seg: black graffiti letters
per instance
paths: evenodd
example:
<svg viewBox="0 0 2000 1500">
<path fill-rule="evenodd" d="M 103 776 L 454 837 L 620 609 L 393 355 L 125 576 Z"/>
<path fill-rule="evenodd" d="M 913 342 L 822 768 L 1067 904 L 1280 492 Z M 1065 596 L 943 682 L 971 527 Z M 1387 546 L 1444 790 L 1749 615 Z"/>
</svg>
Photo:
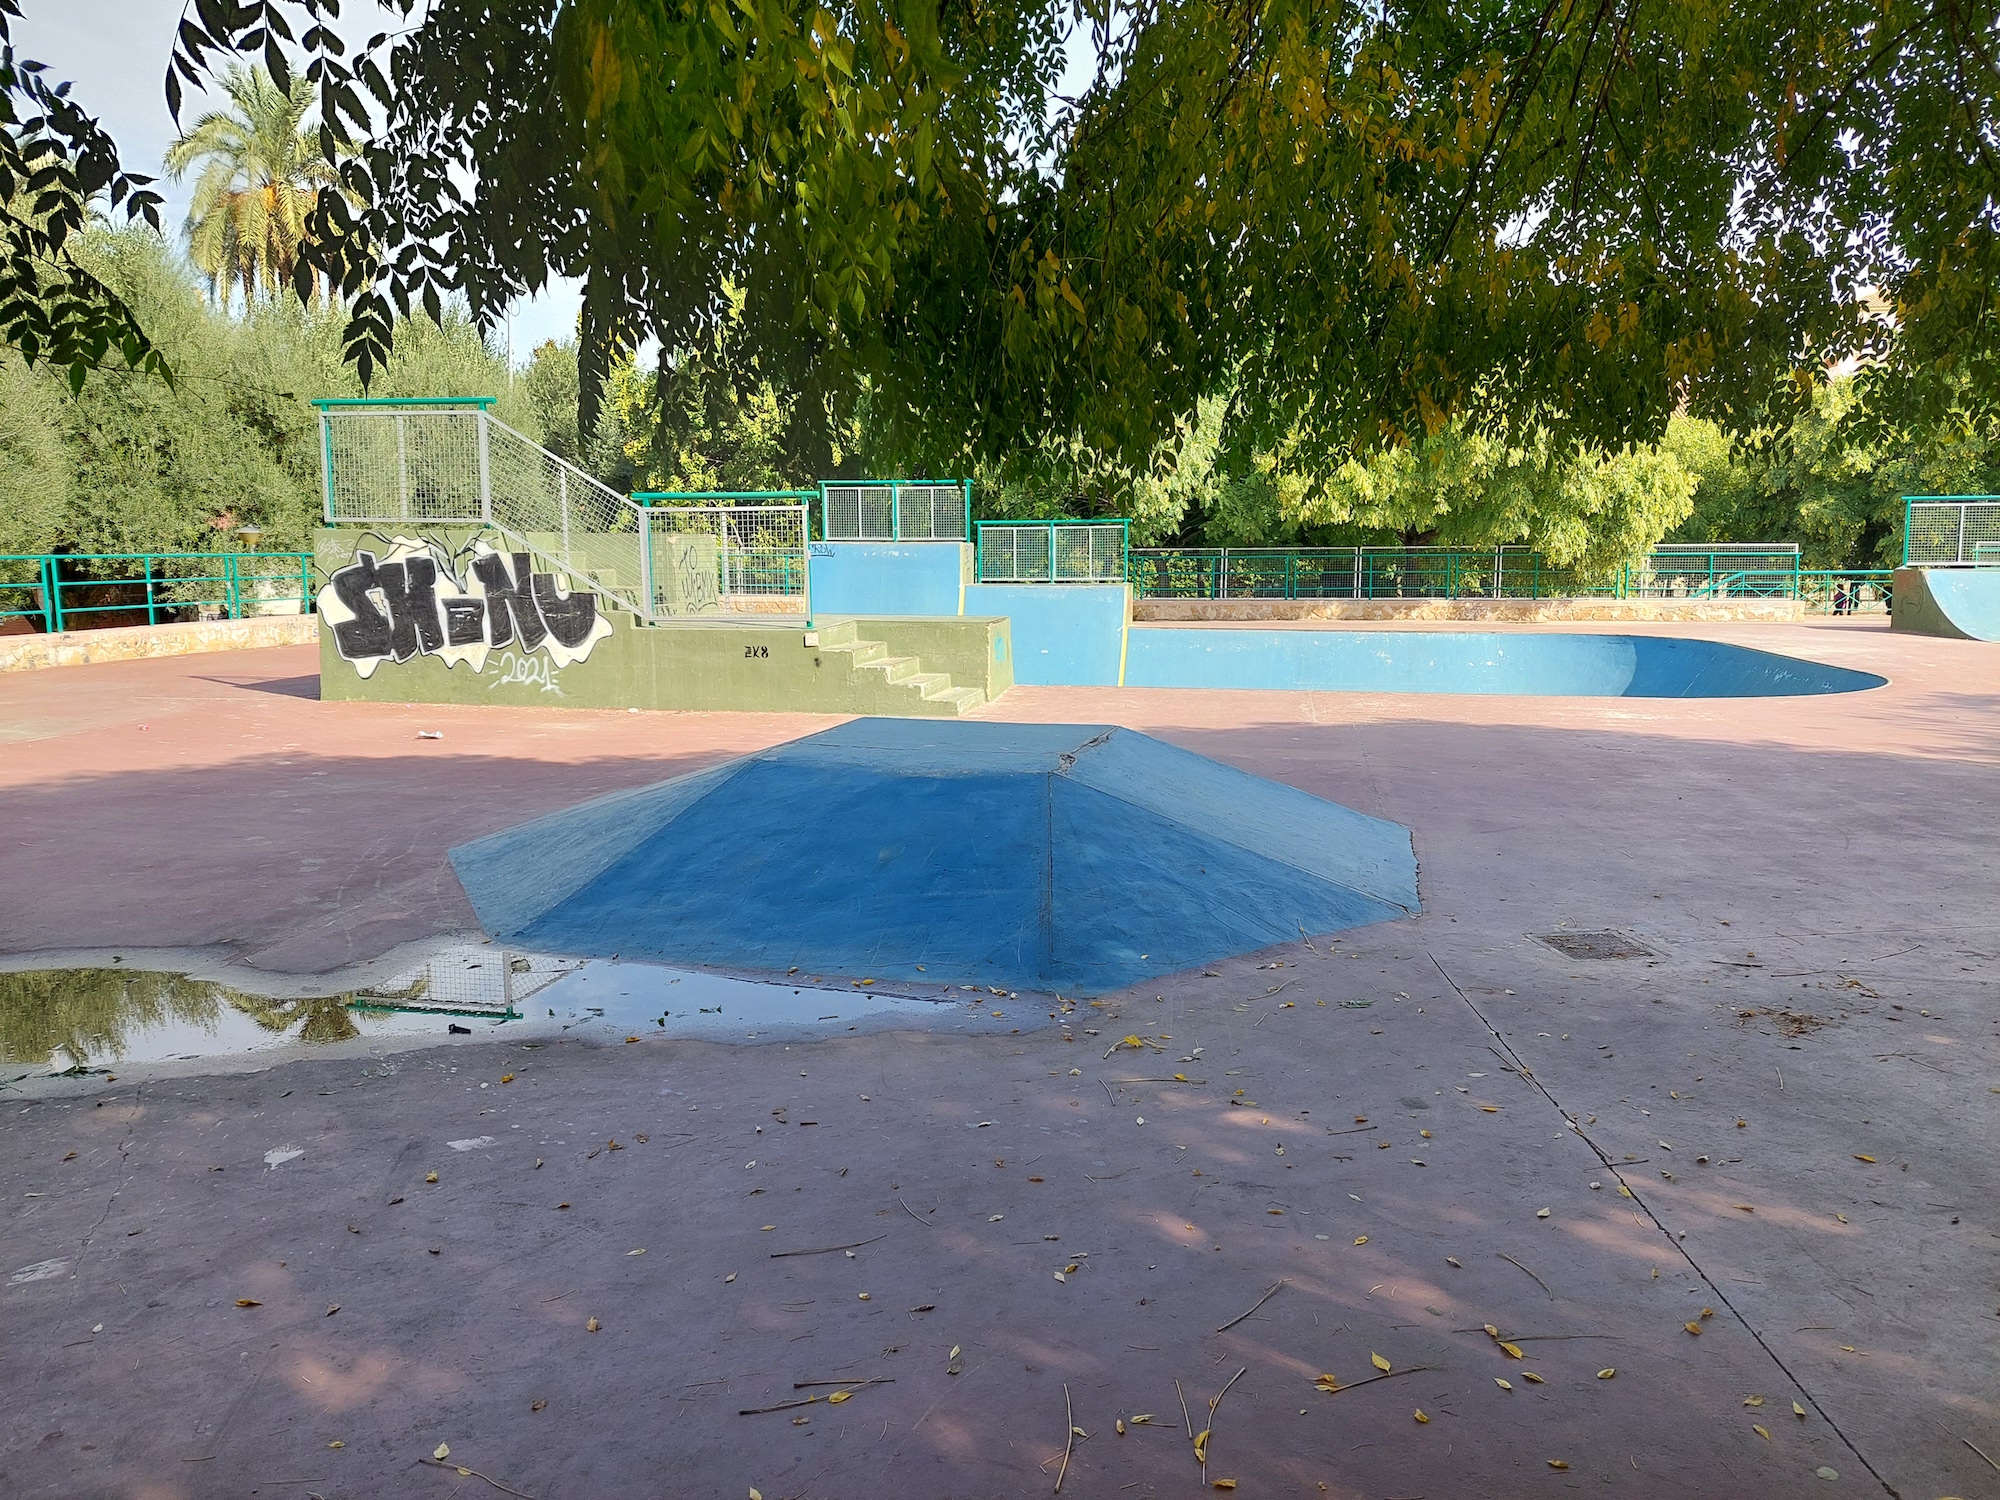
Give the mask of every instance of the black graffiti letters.
<svg viewBox="0 0 2000 1500">
<path fill-rule="evenodd" d="M 514 646 L 521 658 L 546 647 L 552 669 L 582 661 L 611 630 L 592 591 L 566 588 L 556 573 L 534 572 L 530 553 L 501 554 L 479 543 L 454 557 L 440 542 L 398 536 L 391 542 L 386 560 L 370 549 L 357 549 L 351 564 L 333 571 L 318 600 L 338 653 L 367 677 L 384 659 L 401 664 L 421 655 L 441 655 L 448 667 L 463 661 L 480 673 L 490 650 Z"/>
<path fill-rule="evenodd" d="M 526 552 L 513 553 L 513 568 L 511 576 L 504 556 L 493 552 L 474 558 L 470 570 L 484 588 L 489 626 L 489 644 L 495 648 L 510 644 L 518 631 L 522 649 L 531 651 L 540 646 L 548 631 L 535 604 L 530 557 Z M 585 595 L 590 600 L 594 616 L 594 596 Z M 553 576 L 547 576 L 552 594 Z"/>
<path fill-rule="evenodd" d="M 535 574 L 531 576 L 534 605 L 549 634 L 563 647 L 576 648 L 584 643 L 596 622 L 596 597 L 589 592 L 558 593 L 558 580 L 551 574 Z M 517 567 L 525 559 L 517 556 Z"/>
<path fill-rule="evenodd" d="M 344 659 L 355 660 L 389 656 L 393 635 L 391 623 L 376 606 L 371 594 L 379 588 L 377 562 L 372 552 L 360 551 L 350 566 L 334 573 L 330 580 L 333 592 L 351 616 L 333 626 L 337 648 Z"/>
</svg>

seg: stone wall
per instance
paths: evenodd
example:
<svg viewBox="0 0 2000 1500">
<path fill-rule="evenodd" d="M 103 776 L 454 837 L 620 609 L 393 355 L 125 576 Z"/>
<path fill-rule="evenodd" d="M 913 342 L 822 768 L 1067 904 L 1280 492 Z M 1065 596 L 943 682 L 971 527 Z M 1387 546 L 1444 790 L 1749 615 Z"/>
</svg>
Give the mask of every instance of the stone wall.
<svg viewBox="0 0 2000 1500">
<path fill-rule="evenodd" d="M 319 637 L 317 616 L 292 614 L 223 620 L 63 632 L 0 636 L 0 672 L 262 647 L 314 643 Z"/>
</svg>

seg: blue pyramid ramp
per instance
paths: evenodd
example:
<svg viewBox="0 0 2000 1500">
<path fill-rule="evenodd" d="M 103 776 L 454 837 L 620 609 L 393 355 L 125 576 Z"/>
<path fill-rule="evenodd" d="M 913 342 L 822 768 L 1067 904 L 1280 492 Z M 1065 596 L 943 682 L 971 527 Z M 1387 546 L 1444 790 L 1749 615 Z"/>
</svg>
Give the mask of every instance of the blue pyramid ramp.
<svg viewBox="0 0 2000 1500">
<path fill-rule="evenodd" d="M 1121 728 L 864 719 L 688 777 L 594 801 L 454 849 L 451 859 L 489 934 L 531 948 L 699 965 L 1095 993 L 1289 939 L 1409 915 L 1418 909 L 1415 862 L 1408 830 Z"/>
</svg>

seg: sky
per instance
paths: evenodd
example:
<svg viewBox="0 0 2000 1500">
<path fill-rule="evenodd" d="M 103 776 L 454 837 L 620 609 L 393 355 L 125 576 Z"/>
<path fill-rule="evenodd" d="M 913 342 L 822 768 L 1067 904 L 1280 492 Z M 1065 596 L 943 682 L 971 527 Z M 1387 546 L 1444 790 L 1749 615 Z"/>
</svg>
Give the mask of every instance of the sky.
<svg viewBox="0 0 2000 1500">
<path fill-rule="evenodd" d="M 158 175 L 163 154 L 177 133 L 163 99 L 165 70 L 184 0 L 24 0 L 22 17 L 11 27 L 17 55 L 46 63 L 53 77 L 74 81 L 74 98 L 110 132 L 128 170 Z M 525 365 L 538 343 L 575 336 L 581 283 L 564 279 L 538 296 L 516 302 L 499 336 L 510 339 L 515 365 Z M 337 29 L 353 48 L 375 33 L 405 24 L 368 0 L 346 0 Z M 1081 28 L 1072 37 L 1061 93 L 1080 91 L 1094 70 L 1095 54 Z M 188 204 L 188 187 L 161 180 L 155 187 L 164 196 L 163 226 L 178 237 Z M 190 123 L 212 105 L 193 95 L 184 102 L 182 119 Z"/>
</svg>

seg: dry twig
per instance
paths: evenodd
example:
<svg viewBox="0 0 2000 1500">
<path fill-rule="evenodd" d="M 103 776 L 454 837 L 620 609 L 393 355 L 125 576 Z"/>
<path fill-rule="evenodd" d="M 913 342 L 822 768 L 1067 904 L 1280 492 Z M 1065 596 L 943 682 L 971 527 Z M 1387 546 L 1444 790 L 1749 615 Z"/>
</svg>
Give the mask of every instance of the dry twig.
<svg viewBox="0 0 2000 1500">
<path fill-rule="evenodd" d="M 1509 1261 L 1527 1274 L 1539 1284 L 1551 1300 L 1556 1300 L 1554 1292 L 1548 1286 L 1546 1282 L 1535 1273 L 1513 1257 L 1503 1252 L 1499 1252 L 1501 1258 Z"/>
<path fill-rule="evenodd" d="M 524 1500 L 533 1500 L 529 1496 L 481 1472 L 466 1466 L 429 1458 L 421 1458 L 418 1462 L 454 1471 L 465 1476 L 476 1477 L 484 1481 L 496 1489 L 508 1494 L 517 1496 Z"/>
<path fill-rule="evenodd" d="M 1260 1308 L 1286 1284 L 1288 1279 L 1281 1278 L 1256 1301 L 1248 1310 L 1222 1325 L 1215 1332 L 1219 1334 L 1235 1326 L 1249 1317 Z"/>
<path fill-rule="evenodd" d="M 925 1219 L 914 1210 L 909 1208 L 906 1202 L 899 1196 L 897 1200 L 900 1206 L 904 1207 L 905 1211 L 927 1227 L 936 1227 L 930 1221 Z"/>
<path fill-rule="evenodd" d="M 833 1246 L 791 1250 L 770 1253 L 770 1258 L 781 1258 L 812 1255 L 855 1249 L 887 1238 L 886 1234 L 862 1241 Z"/>
<path fill-rule="evenodd" d="M 1060 1493 L 1073 1448 L 1075 1431 L 1070 1394 L 1066 1382 L 1064 1386 L 1066 1419 L 1066 1439 L 1062 1462 L 1054 1487 L 1054 1493 Z"/>
</svg>

